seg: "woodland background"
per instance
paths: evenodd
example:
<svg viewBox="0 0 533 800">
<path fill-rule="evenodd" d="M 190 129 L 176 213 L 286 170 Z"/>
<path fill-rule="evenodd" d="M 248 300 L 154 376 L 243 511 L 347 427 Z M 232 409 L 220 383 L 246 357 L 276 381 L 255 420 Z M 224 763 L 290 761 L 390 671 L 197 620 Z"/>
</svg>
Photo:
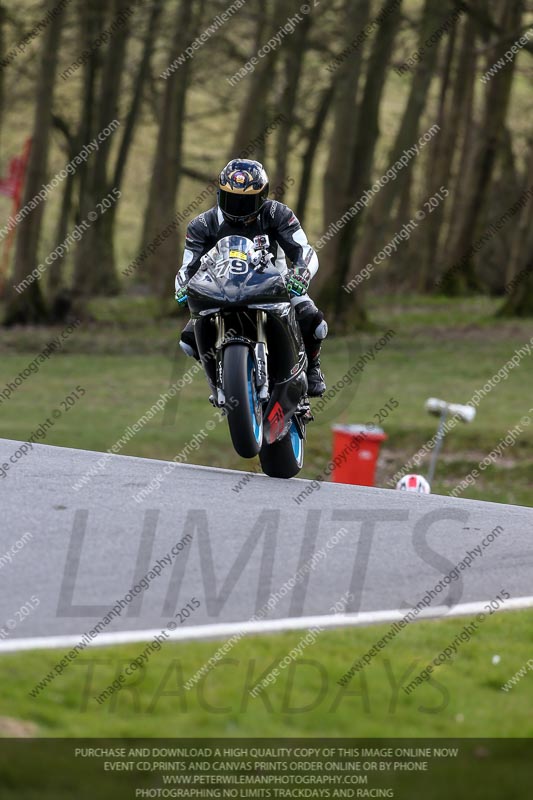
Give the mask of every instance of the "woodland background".
<svg viewBox="0 0 533 800">
<path fill-rule="evenodd" d="M 312 0 L 307 14 L 298 0 L 248 0 L 229 6 L 227 0 L 112 0 L 24 2 L 0 2 L 0 165 L 5 169 L 30 136 L 33 141 L 22 201 L 23 206 L 114 118 L 121 122 L 116 131 L 17 226 L 4 289 L 3 321 L 6 325 L 59 322 L 73 310 L 87 314 L 88 298 L 126 294 L 152 295 L 164 304 L 172 295 L 187 220 L 215 202 L 212 181 L 229 158 L 244 153 L 264 161 L 277 197 L 293 207 L 314 243 L 435 123 L 441 129 L 426 146 L 319 250 L 321 268 L 312 290 L 339 333 L 369 325 L 368 297 L 373 293 L 478 294 L 501 298 L 496 314 L 533 315 L 533 200 L 528 193 L 533 184 L 533 37 L 487 79 L 481 78 L 532 27 L 533 13 L 526 0 L 383 0 Z M 350 294 L 342 289 L 444 185 L 450 193 L 402 245 Z M 79 242 L 21 293 L 14 290 L 113 189 L 122 196 L 85 231 Z M 285 28 L 277 43 L 241 80 L 231 80 L 263 46 Z M 10 200 L 0 197 L 0 222 L 7 223 Z M 43 19 L 49 19 L 25 45 L 18 46 Z M 173 73 L 167 67 L 182 57 Z M 145 245 L 156 241 L 151 255 Z"/>
</svg>

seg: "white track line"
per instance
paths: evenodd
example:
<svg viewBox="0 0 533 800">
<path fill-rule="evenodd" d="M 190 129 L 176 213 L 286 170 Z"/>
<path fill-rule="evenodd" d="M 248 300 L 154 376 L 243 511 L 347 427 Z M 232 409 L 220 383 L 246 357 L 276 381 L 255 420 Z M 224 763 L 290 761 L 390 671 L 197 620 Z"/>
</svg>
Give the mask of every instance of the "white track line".
<svg viewBox="0 0 533 800">
<path fill-rule="evenodd" d="M 320 615 L 295 618 L 286 618 L 254 622 L 217 623 L 186 627 L 169 633 L 166 641 L 183 641 L 225 638 L 238 634 L 242 636 L 284 632 L 315 627 L 326 629 L 362 626 L 400 621 L 408 611 L 388 610 L 352 614 Z M 83 634 L 36 637 L 6 641 L 0 641 L 0 653 L 42 649 L 67 649 L 79 643 Z M 107 646 L 150 641 L 162 633 L 160 629 L 102 633 L 86 646 L 91 647 Z M 457 605 L 453 607 L 441 606 L 426 609 L 419 614 L 416 620 L 470 616 L 481 613 L 487 614 L 486 605 L 491 601 L 477 601 Z M 508 599 L 501 610 L 508 611 L 533 607 L 533 596 Z"/>
</svg>

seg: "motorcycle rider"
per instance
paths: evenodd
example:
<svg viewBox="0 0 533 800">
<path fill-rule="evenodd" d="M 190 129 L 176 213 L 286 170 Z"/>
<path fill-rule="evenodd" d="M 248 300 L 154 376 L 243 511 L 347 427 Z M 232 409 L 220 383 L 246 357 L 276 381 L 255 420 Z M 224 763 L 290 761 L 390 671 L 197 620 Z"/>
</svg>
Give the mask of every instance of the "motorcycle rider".
<svg viewBox="0 0 533 800">
<path fill-rule="evenodd" d="M 187 283 L 199 268 L 201 259 L 222 238 L 232 235 L 240 235 L 252 240 L 259 235 L 269 235 L 270 250 L 280 271 L 288 275 L 286 284 L 302 334 L 308 360 L 308 396 L 320 397 L 327 389 L 320 367 L 320 353 L 322 340 L 326 337 L 328 328 L 323 314 L 316 306 L 307 293 L 309 285 L 319 266 L 317 254 L 311 246 L 295 214 L 285 205 L 275 200 L 268 200 L 269 184 L 267 173 L 260 162 L 248 159 L 232 159 L 220 174 L 216 206 L 192 219 L 188 225 L 182 266 L 176 277 L 176 299 L 182 307 L 187 303 Z M 180 346 L 187 355 L 199 358 L 192 320 L 189 320 L 180 337 Z M 287 267 L 285 256 L 290 259 L 291 267 Z"/>
</svg>

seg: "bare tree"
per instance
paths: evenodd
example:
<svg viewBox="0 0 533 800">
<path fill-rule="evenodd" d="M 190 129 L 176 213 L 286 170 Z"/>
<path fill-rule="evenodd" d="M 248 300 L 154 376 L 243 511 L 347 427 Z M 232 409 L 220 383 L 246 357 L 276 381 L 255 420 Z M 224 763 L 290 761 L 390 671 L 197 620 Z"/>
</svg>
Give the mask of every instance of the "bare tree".
<svg viewBox="0 0 533 800">
<path fill-rule="evenodd" d="M 471 84 L 475 77 L 475 66 L 476 62 L 475 49 L 477 22 L 470 16 L 455 25 L 450 35 L 441 82 L 438 119 L 440 133 L 430 145 L 429 163 L 425 185 L 425 197 L 431 196 L 443 186 L 451 192 L 452 186 L 459 195 L 461 194 L 461 181 L 454 183 L 454 157 L 461 154 L 458 148 L 464 115 L 465 104 L 470 95 Z M 418 251 L 416 285 L 419 290 L 431 290 L 435 281 L 436 264 L 447 210 L 451 202 L 440 204 L 425 221 L 421 234 L 421 243 Z M 463 134 L 466 139 L 467 132 L 463 130 Z"/>
<path fill-rule="evenodd" d="M 270 49 L 254 68 L 252 72 L 243 79 L 246 83 L 246 93 L 241 105 L 229 158 L 237 157 L 242 151 L 250 152 L 250 142 L 259 141 L 251 155 L 259 160 L 264 159 L 265 149 L 265 141 L 262 135 L 265 127 L 265 112 L 269 105 L 268 100 L 273 84 L 272 78 L 280 50 L 277 46 Z M 253 51 L 250 55 L 252 58 L 287 19 L 287 0 L 274 0 L 272 11 L 268 13 L 269 4 L 258 0 L 256 7 L 257 18 Z"/>
<path fill-rule="evenodd" d="M 181 169 L 186 103 L 190 81 L 191 59 L 187 60 L 165 80 L 162 110 L 144 221 L 141 249 L 158 237 L 175 215 L 176 199 Z M 158 249 L 143 262 L 142 276 L 158 296 L 167 296 L 173 283 L 171 279 L 176 270 L 176 255 L 178 251 L 178 231 L 173 228 L 168 236 L 159 242 Z M 174 33 L 169 56 L 169 63 L 173 62 L 194 38 L 194 31 L 200 17 L 193 13 L 193 5 L 187 0 L 182 0 L 176 17 Z"/>
<path fill-rule="evenodd" d="M 462 217 L 458 220 L 451 239 L 444 277 L 444 290 L 452 294 L 471 289 L 478 290 L 480 286 L 472 258 L 464 258 L 468 253 L 475 238 L 486 207 L 486 200 L 493 176 L 495 163 L 501 141 L 510 100 L 515 64 L 514 60 L 490 79 L 485 97 L 485 104 L 482 123 L 478 131 L 469 170 L 465 177 L 463 190 L 465 197 Z M 499 4 L 499 23 L 505 35 L 490 49 L 486 66 L 491 67 L 505 52 L 520 26 L 523 10 L 523 0 L 502 0 Z"/>
<path fill-rule="evenodd" d="M 413 77 L 405 110 L 388 159 L 389 165 L 394 165 L 405 151 L 417 142 L 420 129 L 420 123 L 425 106 L 438 55 L 438 43 L 429 49 L 424 47 L 426 41 L 439 27 L 450 8 L 437 0 L 426 0 L 419 29 L 419 49 L 425 48 L 424 57 L 419 61 Z M 395 177 L 381 188 L 365 216 L 365 229 L 355 248 L 351 250 L 350 264 L 347 276 L 356 275 L 360 269 L 370 262 L 383 243 L 390 226 L 390 221 L 395 203 L 402 195 L 409 180 L 409 173 L 413 168 L 413 159 Z M 335 311 L 336 326 L 340 330 L 348 330 L 366 325 L 366 314 L 362 299 L 363 287 L 350 292 L 338 290 Z M 385 40 L 385 46 L 390 49 L 390 41 Z"/>
<path fill-rule="evenodd" d="M 328 157 L 323 179 L 323 227 L 326 232 L 330 225 L 338 221 L 352 204 L 353 191 L 351 182 L 350 165 L 356 138 L 358 114 L 357 98 L 364 50 L 363 45 L 351 52 L 351 45 L 368 21 L 370 6 L 369 0 L 357 0 L 356 9 L 353 8 L 353 0 L 345 0 L 341 13 L 344 49 L 331 66 L 336 70 L 335 79 L 335 92 L 332 105 L 332 128 L 328 143 Z M 321 268 L 317 282 L 320 291 L 319 302 L 326 311 L 331 311 L 338 296 L 338 285 L 335 279 L 338 273 L 339 236 L 333 236 L 326 244 L 320 254 Z"/>
<path fill-rule="evenodd" d="M 71 216 L 76 177 L 76 173 L 69 173 L 64 182 L 60 210 L 56 228 L 55 243 L 55 250 L 64 241 L 67 235 Z M 61 254 L 50 266 L 48 272 L 48 291 L 51 302 L 51 316 L 54 321 L 59 321 L 54 313 L 55 297 L 63 288 L 63 270 L 65 262 L 65 254 Z M 70 162 L 75 156 L 77 152 L 77 138 L 71 131 L 69 126 L 63 118 L 54 113 L 53 118 L 53 124 L 64 136 L 66 143 L 67 161 Z"/>
<path fill-rule="evenodd" d="M 503 316 L 533 316 L 533 237 L 531 232 L 533 225 L 533 215 L 531 201 L 524 204 L 519 218 L 518 229 L 515 234 L 513 243 L 506 269 L 506 285 L 510 286 L 509 296 L 498 313 Z M 533 140 L 529 146 L 527 177 L 525 184 L 525 189 L 530 189 L 533 184 Z"/>
<path fill-rule="evenodd" d="M 79 298 L 94 295 L 110 295 L 118 292 L 119 284 L 115 269 L 114 236 L 114 214 L 105 213 L 98 215 L 79 243 L 76 253 L 74 273 L 74 292 Z M 114 17 L 125 16 L 123 23 L 117 29 L 105 52 L 98 96 L 95 107 L 95 126 L 99 135 L 118 115 L 118 108 L 124 74 L 127 43 L 130 34 L 129 17 L 129 0 L 113 0 L 112 9 Z M 80 205 L 84 219 L 90 213 L 96 213 L 97 206 L 112 189 L 117 189 L 109 179 L 109 165 L 112 143 L 111 137 L 107 135 L 92 158 L 87 174 L 87 181 Z"/>
<path fill-rule="evenodd" d="M 0 2 L 0 53 L 5 53 L 5 25 L 7 14 L 5 6 Z M 0 154 L 1 152 L 1 129 L 3 117 L 5 100 L 4 79 L 4 70 L 1 64 L 0 67 Z"/>
<path fill-rule="evenodd" d="M 324 131 L 325 124 L 334 95 L 334 81 L 323 91 L 317 102 L 315 115 L 307 134 L 307 142 L 302 157 L 301 176 L 296 207 L 296 215 L 303 224 L 305 216 L 314 167 L 319 145 Z"/>
<path fill-rule="evenodd" d="M 285 181 L 287 177 L 287 166 L 290 154 L 290 139 L 295 119 L 295 112 L 305 56 L 307 48 L 308 36 L 312 21 L 312 14 L 306 14 L 296 27 L 289 44 L 284 50 L 281 75 L 284 85 L 278 106 L 281 117 L 281 122 L 276 133 L 275 158 L 275 170 L 273 174 L 273 187 L 281 187 L 278 192 L 277 199 L 283 201 L 285 194 Z M 289 9 L 292 13 L 296 12 L 301 3 L 297 0 L 293 0 L 292 5 Z"/>
<path fill-rule="evenodd" d="M 376 148 L 380 135 L 379 117 L 386 80 L 396 34 L 400 23 L 402 5 L 394 0 L 387 0 L 383 10 L 382 19 L 368 62 L 355 139 L 352 151 L 349 155 L 349 178 L 350 206 L 358 199 L 369 186 L 373 169 Z M 337 236 L 339 240 L 337 259 L 331 279 L 331 284 L 336 287 L 336 295 L 329 298 L 333 305 L 333 313 L 337 315 L 347 303 L 350 307 L 350 324 L 355 327 L 365 326 L 367 319 L 361 292 L 355 292 L 350 300 L 340 294 L 339 287 L 345 283 L 349 271 L 352 251 L 362 217 L 358 214 L 350 218 Z"/>
<path fill-rule="evenodd" d="M 29 204 L 46 181 L 50 133 L 52 122 L 52 111 L 59 47 L 64 15 L 63 11 L 51 17 L 42 39 L 40 67 L 36 87 L 36 95 L 32 143 L 23 198 L 23 205 Z M 13 280 L 13 284 L 19 285 L 38 264 L 38 247 L 45 204 L 41 203 L 19 223 L 17 234 Z M 43 297 L 39 280 L 34 280 L 21 294 L 12 287 L 8 287 L 6 299 L 5 325 L 35 323 L 41 323 L 47 320 L 47 312 Z M 52 12 L 56 5 L 56 0 L 47 0 L 45 7 L 47 12 Z"/>
</svg>

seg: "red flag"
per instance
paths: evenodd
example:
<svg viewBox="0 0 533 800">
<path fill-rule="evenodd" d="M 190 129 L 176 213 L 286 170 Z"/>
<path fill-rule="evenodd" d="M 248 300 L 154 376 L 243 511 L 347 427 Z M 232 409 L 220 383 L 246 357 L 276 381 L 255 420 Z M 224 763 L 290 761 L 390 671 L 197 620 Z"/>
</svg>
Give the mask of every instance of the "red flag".
<svg viewBox="0 0 533 800">
<path fill-rule="evenodd" d="M 14 199 L 20 195 L 24 178 L 26 159 L 25 155 L 13 157 L 9 163 L 8 174 L 6 178 L 0 179 L 0 194 Z"/>
<path fill-rule="evenodd" d="M 13 209 L 12 216 L 16 215 L 20 209 L 20 207 L 26 172 L 31 146 L 31 137 L 26 142 L 22 155 L 13 157 L 9 163 L 7 178 L 0 178 L 0 194 L 13 199 Z M 9 261 L 9 256 L 14 239 L 15 228 L 13 228 L 6 239 L 4 254 L 0 270 L 0 295 L 2 295 Z"/>
</svg>

